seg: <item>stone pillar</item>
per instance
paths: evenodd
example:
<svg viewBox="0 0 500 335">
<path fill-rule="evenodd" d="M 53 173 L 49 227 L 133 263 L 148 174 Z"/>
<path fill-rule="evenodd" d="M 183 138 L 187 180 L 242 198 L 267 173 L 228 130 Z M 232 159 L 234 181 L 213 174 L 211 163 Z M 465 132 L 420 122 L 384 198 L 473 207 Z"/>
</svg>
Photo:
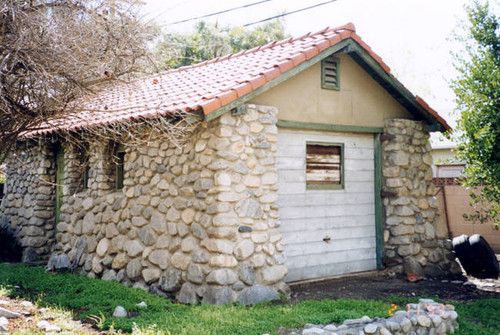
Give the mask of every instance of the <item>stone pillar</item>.
<svg viewBox="0 0 500 335">
<path fill-rule="evenodd" d="M 429 134 L 424 130 L 422 122 L 401 119 L 385 120 L 384 137 L 382 144 L 382 163 L 385 218 L 384 225 L 384 260 L 387 266 L 397 273 L 415 273 L 420 276 L 443 277 L 448 274 L 456 274 L 460 272 L 460 268 L 454 260 L 451 243 L 445 231 L 439 228 L 442 223 L 437 200 L 434 196 L 435 190 L 432 181 L 432 157 L 430 153 Z"/>
<path fill-rule="evenodd" d="M 69 243 L 74 236 L 73 231 L 74 227 L 71 223 L 71 218 L 75 213 L 75 206 L 74 206 L 78 193 L 82 191 L 83 183 L 83 178 L 84 164 L 82 149 L 67 142 L 64 146 L 64 156 L 63 203 L 60 210 L 59 222 L 56 228 L 57 229 L 55 250 L 58 252 L 62 250 L 65 252 L 69 252 L 71 248 L 71 244 Z"/>
<path fill-rule="evenodd" d="M 90 196 L 94 198 L 103 197 L 114 191 L 115 183 L 115 159 L 113 155 L 113 148 L 114 144 L 108 141 L 97 141 L 91 144 L 90 149 L 91 154 L 89 158 L 89 164 L 90 168 L 89 173 L 89 184 Z"/>
<path fill-rule="evenodd" d="M 8 222 L 17 233 L 24 249 L 23 256 L 24 261 L 46 260 L 52 250 L 54 242 L 55 202 L 55 157 L 51 144 L 37 144 L 26 142 L 7 159 L 7 168 L 5 194 L 1 207 L 2 220 Z"/>
<path fill-rule="evenodd" d="M 237 298 L 241 300 L 257 286 L 284 292 L 287 288 L 283 281 L 288 269 L 282 264 L 282 253 L 281 235 L 278 229 L 277 186 L 277 170 L 275 164 L 277 145 L 277 109 L 269 107 L 249 105 L 246 115 L 234 116 L 228 113 L 213 121 L 208 132 L 195 143 L 195 150 L 213 175 L 207 182 L 215 185 L 209 190 L 213 195 L 206 198 L 209 202 L 204 218 L 207 237 L 201 239 L 199 253 L 208 255 L 201 263 L 197 253 L 193 253 L 192 263 L 188 267 L 187 281 L 181 288 L 179 299 L 183 300 L 196 284 L 203 284 L 203 302 L 219 304 L 231 302 Z"/>
</svg>

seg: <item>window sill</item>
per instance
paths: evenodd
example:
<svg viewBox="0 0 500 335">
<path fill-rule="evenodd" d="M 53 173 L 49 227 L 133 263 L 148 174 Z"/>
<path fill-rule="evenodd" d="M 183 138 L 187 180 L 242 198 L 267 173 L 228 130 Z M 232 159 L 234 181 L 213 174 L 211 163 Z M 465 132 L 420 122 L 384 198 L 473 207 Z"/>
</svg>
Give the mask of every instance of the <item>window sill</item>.
<svg viewBox="0 0 500 335">
<path fill-rule="evenodd" d="M 306 185 L 306 190 L 342 190 L 344 189 L 344 185 L 340 184 L 335 184 L 333 185 Z"/>
</svg>

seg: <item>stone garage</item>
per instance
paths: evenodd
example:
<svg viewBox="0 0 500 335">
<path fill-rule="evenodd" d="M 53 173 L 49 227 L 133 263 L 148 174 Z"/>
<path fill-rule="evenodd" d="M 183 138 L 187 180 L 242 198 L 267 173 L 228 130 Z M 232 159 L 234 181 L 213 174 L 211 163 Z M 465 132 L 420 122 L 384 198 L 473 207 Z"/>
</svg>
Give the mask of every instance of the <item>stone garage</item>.
<svg viewBox="0 0 500 335">
<path fill-rule="evenodd" d="M 227 56 L 191 66 L 104 88 L 98 95 L 81 98 L 65 118 L 44 123 L 38 131 L 23 135 L 9 160 L 5 193 L 1 208 L 2 220 L 15 228 L 22 243 L 26 261 L 64 255 L 76 270 L 88 276 L 116 281 L 167 296 L 174 296 L 181 302 L 222 304 L 238 300 L 244 302 L 257 291 L 268 296 L 287 292 L 287 283 L 390 267 L 391 271 L 438 277 L 458 272 L 433 192 L 429 132 L 450 130 L 445 121 L 421 99 L 413 95 L 390 74 L 390 69 L 356 34 L 353 24 L 349 24 Z M 162 136 L 158 126 L 183 122 L 192 130 L 182 143 Z M 123 137 L 85 136 L 109 129 L 116 134 L 123 130 Z M 144 137 L 126 137 L 132 130 Z"/>
</svg>

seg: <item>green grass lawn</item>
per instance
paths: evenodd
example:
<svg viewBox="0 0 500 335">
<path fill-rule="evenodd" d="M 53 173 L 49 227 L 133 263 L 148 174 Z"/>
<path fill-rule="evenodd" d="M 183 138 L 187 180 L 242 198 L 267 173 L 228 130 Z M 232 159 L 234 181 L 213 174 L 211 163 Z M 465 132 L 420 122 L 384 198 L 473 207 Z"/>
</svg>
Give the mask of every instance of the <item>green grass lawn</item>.
<svg viewBox="0 0 500 335">
<path fill-rule="evenodd" d="M 296 304 L 291 304 L 286 302 L 261 304 L 249 307 L 237 305 L 219 307 L 203 305 L 197 306 L 189 306 L 174 304 L 167 300 L 139 289 L 132 289 L 115 282 L 107 282 L 88 278 L 68 273 L 45 273 L 42 268 L 0 264 L 0 285 L 7 289 L 11 295 L 20 295 L 43 306 L 56 306 L 60 308 L 73 310 L 76 318 L 93 318 L 101 321 L 102 327 L 106 329 L 112 326 L 116 329 L 131 332 L 135 324 L 144 333 L 155 324 L 157 333 L 172 334 L 254 334 L 275 333 L 282 326 L 289 328 L 301 327 L 306 323 L 323 324 L 342 321 L 349 318 L 357 318 L 367 315 L 371 317 L 387 317 L 392 303 L 396 303 L 404 309 L 405 299 L 395 301 L 396 297 L 383 301 L 341 299 L 337 300 L 306 301 Z M 500 299 L 484 299 L 472 303 L 456 305 L 459 316 L 460 330 L 457 334 L 498 334 L 500 330 Z M 117 319 L 110 316 L 117 305 L 121 305 L 129 311 L 137 312 L 137 316 L 132 318 Z M 135 305 L 144 300 L 148 307 L 143 309 Z M 20 286 L 20 290 L 13 289 L 14 284 Z M 410 301 L 417 302 L 418 297 Z"/>
</svg>

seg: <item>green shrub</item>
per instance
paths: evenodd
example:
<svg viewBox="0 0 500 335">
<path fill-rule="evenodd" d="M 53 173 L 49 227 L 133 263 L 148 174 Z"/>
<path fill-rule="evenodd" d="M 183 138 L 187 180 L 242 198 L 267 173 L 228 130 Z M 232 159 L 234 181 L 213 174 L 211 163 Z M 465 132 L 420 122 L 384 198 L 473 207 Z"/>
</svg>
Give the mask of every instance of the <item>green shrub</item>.
<svg viewBox="0 0 500 335">
<path fill-rule="evenodd" d="M 472 334 L 477 335 L 483 335 L 500 334 L 500 299 L 482 299 L 471 302 L 455 304 L 457 313 L 458 313 L 459 329 L 454 333 L 457 335 L 468 335 Z"/>
</svg>

